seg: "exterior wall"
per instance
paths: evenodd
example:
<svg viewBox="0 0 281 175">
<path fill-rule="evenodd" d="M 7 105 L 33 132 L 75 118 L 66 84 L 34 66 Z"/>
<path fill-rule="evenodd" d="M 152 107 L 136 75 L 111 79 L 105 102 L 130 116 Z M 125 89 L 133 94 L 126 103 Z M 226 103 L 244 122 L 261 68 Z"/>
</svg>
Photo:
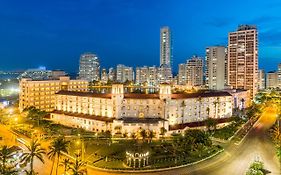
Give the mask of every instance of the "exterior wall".
<svg viewBox="0 0 281 175">
<path fill-rule="evenodd" d="M 251 98 L 253 99 L 257 91 L 258 85 L 257 80 L 258 82 L 258 34 L 256 26 L 241 25 L 243 26 L 239 26 L 238 30 L 234 32 L 229 33 L 228 38 L 228 78 L 229 84 L 232 88 L 237 89 L 241 89 L 250 90 Z"/>
<path fill-rule="evenodd" d="M 119 127 L 120 127 L 120 131 L 123 135 L 125 133 L 129 134 L 136 133 L 140 130 L 140 128 L 145 130 L 149 130 L 153 132 L 157 135 L 159 135 L 161 131 L 159 130 L 163 127 L 168 131 L 169 126 L 168 122 L 160 121 L 157 123 L 146 124 L 142 123 L 125 123 L 122 121 L 114 120 L 112 126 L 112 130 L 113 134 L 116 134 L 118 131 L 114 128 Z"/>
<path fill-rule="evenodd" d="M 170 27 L 162 27 L 160 30 L 160 66 L 165 65 L 169 67 L 172 67 L 171 54 L 172 56 L 171 49 L 172 48 L 171 45 L 172 44 L 171 37 L 171 32 L 169 28 Z"/>
<path fill-rule="evenodd" d="M 268 72 L 266 78 L 266 86 L 267 90 L 269 88 L 277 88 L 278 86 L 278 73 L 276 72 Z"/>
<path fill-rule="evenodd" d="M 187 80 L 187 84 L 190 86 L 199 86 L 203 85 L 203 60 L 201 58 L 194 56 L 189 60 L 187 61 L 186 66 L 187 75 L 186 76 Z"/>
<path fill-rule="evenodd" d="M 80 58 L 79 73 L 79 78 L 82 79 L 89 81 L 96 81 L 100 79 L 100 65 L 98 57 L 94 54 L 90 53 L 84 53 L 86 54 L 82 54 Z"/>
<path fill-rule="evenodd" d="M 70 80 L 69 77 L 60 77 L 60 79 L 58 80 L 32 81 L 34 80 L 28 79 L 22 79 L 19 84 L 20 89 L 19 96 L 19 107 L 20 111 L 22 111 L 26 108 L 33 106 L 39 109 L 47 111 L 51 111 L 54 109 L 55 105 L 55 93 L 61 90 L 76 91 L 87 91 L 88 89 L 88 81 L 84 80 Z"/>
<path fill-rule="evenodd" d="M 111 131 L 112 129 L 112 123 L 108 123 L 104 121 L 95 120 L 93 119 L 86 119 L 72 116 L 63 114 L 58 114 L 52 113 L 51 116 L 51 120 L 59 124 L 65 125 L 71 127 L 78 128 L 82 128 L 89 131 L 102 132 L 107 131 Z"/>
<path fill-rule="evenodd" d="M 55 109 L 59 111 L 71 112 L 75 113 L 86 114 L 101 116 L 106 117 L 113 117 L 113 104 L 111 99 L 101 98 L 85 97 L 81 96 L 61 95 L 57 94 L 56 97 L 55 101 L 56 101 L 55 105 Z"/>
<path fill-rule="evenodd" d="M 184 95 L 171 94 L 171 86 L 166 84 L 160 85 L 160 90 L 159 94 L 148 95 L 144 94 L 124 94 L 123 84 L 117 84 L 112 86 L 112 94 L 106 95 L 100 95 L 104 97 L 89 93 L 68 93 L 59 92 L 56 96 L 56 107 L 55 109 L 61 113 L 66 113 L 66 115 L 54 113 L 52 113 L 52 119 L 63 124 L 65 122 L 67 126 L 84 127 L 89 130 L 103 129 L 102 126 L 94 129 L 91 122 L 101 121 L 105 117 L 112 118 L 113 122 L 107 122 L 113 124 L 111 129 L 117 126 L 122 128 L 121 133 L 130 133 L 135 132 L 141 128 L 151 130 L 157 133 L 159 133 L 161 127 L 165 127 L 168 131 L 168 125 L 181 124 L 193 122 L 203 121 L 210 117 L 218 119 L 232 117 L 232 111 L 233 97 L 228 93 L 221 94 L 217 96 L 191 97 L 186 97 L 189 95 Z M 84 114 L 88 116 L 87 119 L 83 118 Z M 72 112 L 74 116 L 69 116 Z M 82 118 L 79 119 L 80 113 Z M 70 120 L 67 121 L 68 116 Z"/>
<path fill-rule="evenodd" d="M 209 118 L 213 118 L 217 119 L 222 118 L 227 118 L 232 116 L 232 97 L 230 96 L 224 96 L 220 97 L 214 97 L 202 98 L 180 99 L 174 99 L 170 101 L 167 102 L 167 118 L 170 124 L 170 125 L 177 124 L 181 124 L 194 122 L 203 121 Z"/>
<path fill-rule="evenodd" d="M 214 47 L 208 47 L 206 50 L 206 85 L 207 85 L 209 89 L 220 90 L 224 89 L 226 81 L 225 79 L 226 75 L 225 68 L 226 70 L 225 58 L 226 60 L 226 48 L 222 46 L 216 46 Z"/>
<path fill-rule="evenodd" d="M 162 105 L 162 103 L 160 99 L 124 99 L 122 102 L 122 108 L 121 110 L 122 112 L 120 117 L 134 117 L 139 118 L 150 117 L 159 118 L 163 116 Z"/>
</svg>

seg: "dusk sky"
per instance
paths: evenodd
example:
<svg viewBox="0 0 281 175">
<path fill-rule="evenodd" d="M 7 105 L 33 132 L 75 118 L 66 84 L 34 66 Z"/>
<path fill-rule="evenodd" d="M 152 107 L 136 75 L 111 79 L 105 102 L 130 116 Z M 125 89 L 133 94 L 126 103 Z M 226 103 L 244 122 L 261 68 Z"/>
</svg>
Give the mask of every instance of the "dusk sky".
<svg viewBox="0 0 281 175">
<path fill-rule="evenodd" d="M 115 67 L 118 63 L 130 66 L 159 65 L 159 34 L 161 26 L 168 26 L 172 29 L 174 70 L 177 70 L 178 64 L 184 62 L 193 55 L 205 57 L 205 47 L 215 45 L 227 45 L 227 38 L 228 32 L 235 31 L 239 24 L 256 24 L 259 32 L 259 67 L 268 70 L 276 70 L 278 64 L 281 60 L 281 2 L 277 0 L 238 0 L 234 1 L 218 0 L 214 1 L 204 0 L 80 0 L 50 0 L 46 1 L 30 0 L 7 0 L 0 2 L 0 70 L 11 70 L 33 68 L 44 65 L 49 69 L 63 69 L 70 72 L 78 71 L 78 67 L 80 54 L 86 52 L 95 53 L 99 56 L 102 68 Z"/>
</svg>

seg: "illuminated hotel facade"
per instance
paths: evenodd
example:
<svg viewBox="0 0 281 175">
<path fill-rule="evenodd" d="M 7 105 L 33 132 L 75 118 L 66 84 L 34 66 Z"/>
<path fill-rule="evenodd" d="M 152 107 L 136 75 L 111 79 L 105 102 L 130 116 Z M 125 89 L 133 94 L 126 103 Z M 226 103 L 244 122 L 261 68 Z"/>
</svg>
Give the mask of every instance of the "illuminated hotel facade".
<svg viewBox="0 0 281 175">
<path fill-rule="evenodd" d="M 19 83 L 19 90 L 20 88 L 19 97 L 19 107 L 20 111 L 22 111 L 27 108 L 30 107 L 34 106 L 35 108 L 50 112 L 50 111 L 54 110 L 55 104 L 55 93 L 56 93 L 62 90 L 75 91 L 87 91 L 88 89 L 88 81 L 84 80 L 70 80 L 70 77 L 64 76 L 63 77 L 59 77 L 59 79 L 51 80 L 33 80 L 29 78 L 22 78 Z"/>
<path fill-rule="evenodd" d="M 140 128 L 153 131 L 157 136 L 160 132 L 161 128 L 165 128 L 168 132 L 172 126 L 180 125 L 183 126 L 188 123 L 197 122 L 202 122 L 208 118 L 223 119 L 231 117 L 232 115 L 233 98 L 231 94 L 227 92 L 213 92 L 182 94 L 171 94 L 171 85 L 161 84 L 158 94 L 128 94 L 124 93 L 124 88 L 122 84 L 112 85 L 112 92 L 109 94 L 101 94 L 86 92 L 77 92 L 61 91 L 56 94 L 55 99 L 55 109 L 51 114 L 51 120 L 61 124 L 73 127 L 82 128 L 91 131 L 98 132 L 109 131 L 113 134 L 120 133 L 132 134 L 137 132 Z"/>
</svg>

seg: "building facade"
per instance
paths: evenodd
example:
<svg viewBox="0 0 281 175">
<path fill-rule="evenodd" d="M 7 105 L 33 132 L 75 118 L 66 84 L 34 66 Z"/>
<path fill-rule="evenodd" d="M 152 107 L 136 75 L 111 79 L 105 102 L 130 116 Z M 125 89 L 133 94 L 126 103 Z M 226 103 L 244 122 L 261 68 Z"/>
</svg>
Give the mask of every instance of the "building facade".
<svg viewBox="0 0 281 175">
<path fill-rule="evenodd" d="M 256 26 L 242 25 L 234 32 L 230 32 L 228 36 L 228 83 L 232 88 L 237 89 L 243 89 L 250 90 L 251 96 L 253 100 L 258 88 L 257 86 L 258 76 L 258 34 Z"/>
<path fill-rule="evenodd" d="M 36 80 L 28 79 L 24 78 L 20 80 L 19 87 L 20 90 L 19 95 L 19 107 L 20 111 L 22 111 L 27 108 L 30 107 L 34 106 L 35 108 L 40 109 L 46 111 L 51 111 L 54 109 L 55 105 L 55 93 L 61 91 L 59 90 L 78 91 L 87 91 L 88 89 L 88 81 L 84 80 L 72 80 L 71 81 L 69 77 L 60 77 L 60 79 L 58 80 Z"/>
<path fill-rule="evenodd" d="M 123 83 L 127 81 L 134 81 L 134 72 L 133 67 L 128 67 L 124 65 L 120 64 L 118 66 L 117 64 L 116 75 L 116 81 L 120 83 Z"/>
<path fill-rule="evenodd" d="M 158 94 L 128 94 L 124 93 L 124 87 L 120 84 L 112 86 L 112 92 L 109 94 L 99 94 L 84 92 L 77 92 L 61 91 L 56 94 L 55 110 L 51 114 L 51 119 L 58 123 L 74 127 L 78 127 L 97 132 L 102 131 L 110 131 L 113 133 L 123 133 L 130 134 L 135 133 L 140 129 L 151 130 L 158 136 L 162 127 L 169 131 L 169 126 L 194 122 L 201 122 L 209 118 L 221 119 L 231 117 L 232 115 L 232 96 L 227 92 L 213 92 L 186 94 L 171 94 L 171 85 L 160 85 L 160 90 Z"/>
<path fill-rule="evenodd" d="M 225 70 L 226 70 L 227 49 L 223 46 L 213 46 L 215 47 L 210 47 L 206 48 L 206 74 L 205 72 L 206 78 L 206 85 L 209 89 L 218 90 L 222 90 L 224 89 L 227 82 L 226 81 L 226 74 Z"/>
<path fill-rule="evenodd" d="M 272 71 L 271 71 L 267 73 L 266 78 L 266 88 L 268 89 L 272 89 L 273 87 L 273 89 L 278 87 L 278 72 Z"/>
<path fill-rule="evenodd" d="M 83 79 L 89 81 L 89 82 L 96 81 L 100 80 L 100 64 L 99 59 L 97 56 L 97 55 L 90 53 L 85 53 L 80 56 L 79 74 L 79 79 Z"/>
<path fill-rule="evenodd" d="M 101 72 L 101 82 L 103 83 L 107 83 L 109 78 L 108 79 L 108 74 L 106 69 L 104 67 Z"/>
<path fill-rule="evenodd" d="M 171 61 L 172 55 L 172 47 L 171 32 L 169 28 L 169 27 L 165 26 L 167 27 L 162 27 L 160 30 L 160 66 L 165 65 L 169 67 L 172 67 L 172 59 Z"/>
<path fill-rule="evenodd" d="M 186 76 L 188 85 L 193 87 L 194 86 L 202 86 L 203 84 L 203 59 L 199 57 L 195 56 L 194 55 L 191 59 L 187 60 L 186 66 L 186 70 L 187 74 Z"/>
<path fill-rule="evenodd" d="M 178 80 L 178 84 L 181 85 L 186 85 L 187 81 L 187 73 L 186 64 L 184 63 L 182 63 L 178 65 L 178 78 L 177 76 Z"/>
<path fill-rule="evenodd" d="M 258 76 L 258 89 L 260 90 L 264 90 L 266 87 L 266 80 L 265 82 L 266 78 L 265 75 L 265 71 L 261 69 L 260 71 L 259 69 Z"/>
</svg>

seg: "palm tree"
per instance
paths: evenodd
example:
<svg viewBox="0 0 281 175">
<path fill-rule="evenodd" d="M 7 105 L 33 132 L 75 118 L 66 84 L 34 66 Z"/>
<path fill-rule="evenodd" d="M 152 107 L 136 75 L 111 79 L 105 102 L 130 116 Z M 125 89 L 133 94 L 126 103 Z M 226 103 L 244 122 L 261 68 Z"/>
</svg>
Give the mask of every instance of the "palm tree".
<svg viewBox="0 0 281 175">
<path fill-rule="evenodd" d="M 154 131 L 148 130 L 146 132 L 146 136 L 149 140 L 149 142 L 152 142 L 153 137 L 155 136 L 153 132 Z"/>
<path fill-rule="evenodd" d="M 281 132 L 279 127 L 277 126 L 275 126 L 272 130 L 274 141 L 278 142 L 276 143 L 279 144 L 281 143 Z"/>
<path fill-rule="evenodd" d="M 34 140 L 33 138 L 28 146 L 25 143 L 25 147 L 26 147 L 28 151 L 23 153 L 21 157 L 21 162 L 26 164 L 29 163 L 30 163 L 30 171 L 33 172 L 34 172 L 33 168 L 34 158 L 38 158 L 43 164 L 44 162 L 43 156 L 46 152 L 45 153 L 45 149 L 41 148 L 41 144 L 38 141 L 38 139 Z"/>
<path fill-rule="evenodd" d="M 199 104 L 199 113 L 198 111 L 199 115 L 199 119 L 200 121 L 201 113 L 201 108 L 202 102 L 202 98 L 199 96 L 198 100 Z"/>
<path fill-rule="evenodd" d="M 184 101 L 183 100 L 181 104 L 182 112 L 182 125 L 184 122 L 184 114 L 186 105 Z"/>
<path fill-rule="evenodd" d="M 219 96 L 218 98 L 217 96 L 216 101 L 213 102 L 213 103 L 215 107 L 215 118 L 217 118 L 217 112 L 218 114 L 217 109 L 217 107 L 220 102 L 219 101 Z"/>
<path fill-rule="evenodd" d="M 67 141 L 62 137 L 58 137 L 60 138 L 55 139 L 51 144 L 49 147 L 49 152 L 47 154 L 50 159 L 53 160 L 52 168 L 51 169 L 51 173 L 50 173 L 51 175 L 53 170 L 55 159 L 57 157 L 56 174 L 57 175 L 58 171 L 59 160 L 62 153 L 63 152 L 68 153 L 67 149 L 68 147 L 69 141 Z"/>
<path fill-rule="evenodd" d="M 12 159 L 15 154 L 15 150 L 11 147 L 9 147 L 6 145 L 5 145 L 1 147 L 0 152 L 0 163 L 1 161 L 0 169 L 0 173 L 4 175 L 6 175 L 16 173 L 16 171 L 14 169 L 15 165 L 7 165 L 7 163 L 8 163 L 10 159 Z"/>
<path fill-rule="evenodd" d="M 144 129 L 140 128 L 139 132 L 138 133 L 140 139 L 141 137 L 143 141 L 143 143 L 146 138 L 146 131 Z"/>
<path fill-rule="evenodd" d="M 75 161 L 71 164 L 70 169 L 72 171 L 72 175 L 83 175 L 85 174 L 87 170 L 86 169 L 86 163 L 81 160 L 79 155 L 78 154 L 74 155 L 76 156 Z"/>
<path fill-rule="evenodd" d="M 66 158 L 65 158 L 61 161 L 60 166 L 63 166 L 64 170 L 64 175 L 66 175 L 66 173 L 70 168 L 71 163 L 70 159 Z"/>
</svg>

